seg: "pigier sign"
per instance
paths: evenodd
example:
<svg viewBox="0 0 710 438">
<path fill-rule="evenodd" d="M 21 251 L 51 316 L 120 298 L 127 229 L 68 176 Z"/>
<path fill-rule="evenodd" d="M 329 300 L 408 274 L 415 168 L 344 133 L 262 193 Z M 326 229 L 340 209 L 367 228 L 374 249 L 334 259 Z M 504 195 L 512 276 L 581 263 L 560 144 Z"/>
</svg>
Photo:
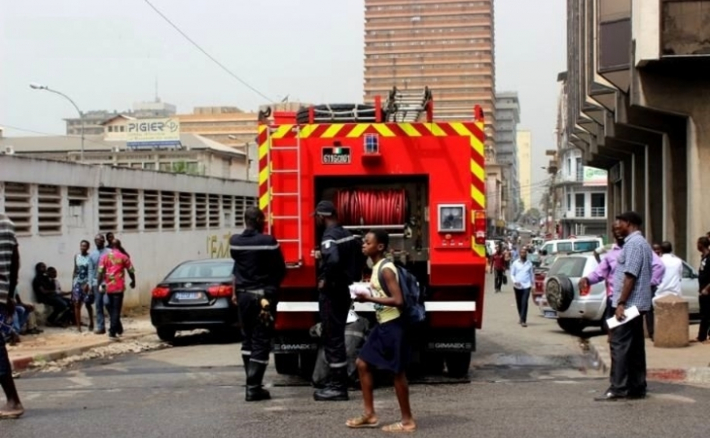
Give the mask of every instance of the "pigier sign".
<svg viewBox="0 0 710 438">
<path fill-rule="evenodd" d="M 126 126 L 126 136 L 127 146 L 133 148 L 166 147 L 180 145 L 180 120 L 169 118 L 162 119 L 141 119 L 133 121 L 129 121 Z"/>
</svg>

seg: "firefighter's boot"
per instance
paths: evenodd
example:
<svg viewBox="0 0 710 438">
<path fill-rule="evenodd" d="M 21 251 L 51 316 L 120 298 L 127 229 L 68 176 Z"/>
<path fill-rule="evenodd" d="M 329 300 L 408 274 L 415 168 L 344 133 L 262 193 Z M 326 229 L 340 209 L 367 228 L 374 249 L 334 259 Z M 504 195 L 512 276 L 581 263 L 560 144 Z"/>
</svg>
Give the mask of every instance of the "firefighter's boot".
<svg viewBox="0 0 710 438">
<path fill-rule="evenodd" d="M 249 371 L 250 355 L 244 355 L 243 353 L 242 357 L 245 374 L 247 377 L 248 378 Z"/>
<path fill-rule="evenodd" d="M 349 401 L 348 390 L 348 382 L 347 367 L 330 368 L 330 375 L 325 387 L 325 388 L 318 390 L 314 392 L 314 401 Z"/>
<path fill-rule="evenodd" d="M 245 400 L 248 402 L 266 400 L 271 399 L 269 391 L 265 390 L 262 383 L 264 375 L 266 370 L 267 364 L 250 360 L 248 365 L 247 378 L 246 395 Z"/>
</svg>

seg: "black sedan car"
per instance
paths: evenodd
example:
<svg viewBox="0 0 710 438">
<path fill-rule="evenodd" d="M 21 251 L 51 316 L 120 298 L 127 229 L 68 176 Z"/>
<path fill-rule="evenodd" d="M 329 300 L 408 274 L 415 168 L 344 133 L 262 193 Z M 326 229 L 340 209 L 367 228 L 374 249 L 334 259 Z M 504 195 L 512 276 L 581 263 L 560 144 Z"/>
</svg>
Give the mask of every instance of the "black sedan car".
<svg viewBox="0 0 710 438">
<path fill-rule="evenodd" d="M 177 330 L 209 329 L 228 333 L 238 333 L 239 321 L 237 307 L 230 301 L 233 294 L 232 269 L 233 259 L 206 259 L 183 262 L 176 267 L 153 289 L 150 312 L 152 325 L 156 327 L 158 336 L 162 341 L 173 342 Z"/>
</svg>

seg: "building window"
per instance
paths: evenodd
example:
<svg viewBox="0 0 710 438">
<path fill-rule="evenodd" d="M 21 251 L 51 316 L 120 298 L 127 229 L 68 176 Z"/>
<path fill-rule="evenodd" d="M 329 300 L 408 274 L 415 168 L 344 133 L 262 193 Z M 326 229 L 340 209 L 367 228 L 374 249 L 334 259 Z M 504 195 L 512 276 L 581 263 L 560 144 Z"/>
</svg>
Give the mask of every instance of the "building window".
<svg viewBox="0 0 710 438">
<path fill-rule="evenodd" d="M 5 201 L 5 212 L 15 225 L 15 230 L 17 234 L 27 234 L 31 233 L 31 220 L 32 216 L 31 203 L 30 186 L 26 184 L 13 183 L 7 182 L 4 187 Z"/>
<path fill-rule="evenodd" d="M 223 195 L 222 198 L 222 209 L 224 221 L 224 227 L 230 227 L 233 222 L 233 209 L 232 205 L 233 201 L 233 196 Z"/>
<path fill-rule="evenodd" d="M 208 217 L 209 228 L 215 229 L 219 228 L 220 224 L 220 196 L 218 195 L 210 194 L 208 198 L 209 202 L 208 206 L 209 208 L 209 219 Z"/>
<path fill-rule="evenodd" d="M 87 187 L 68 187 L 67 191 L 69 211 L 67 226 L 71 228 L 84 228 L 85 221 L 84 220 L 86 204 L 89 198 L 89 192 Z"/>
<path fill-rule="evenodd" d="M 117 211 L 118 207 L 117 196 L 117 190 L 114 188 L 99 187 L 99 231 L 103 233 L 106 232 L 115 232 L 117 229 Z"/>
<path fill-rule="evenodd" d="M 240 196 L 234 197 L 234 226 L 238 228 L 244 227 L 244 217 L 245 211 L 247 207 L 246 202 L 246 197 Z"/>
<path fill-rule="evenodd" d="M 585 215 L 585 195 L 582 193 L 578 193 L 580 194 L 575 194 L 575 217 L 584 217 Z"/>
<path fill-rule="evenodd" d="M 566 196 L 566 211 L 569 212 L 573 209 L 572 208 L 571 194 L 568 193 Z"/>
<path fill-rule="evenodd" d="M 606 193 L 591 193 L 591 216 L 595 218 L 602 218 L 606 217 Z"/>
<path fill-rule="evenodd" d="M 40 234 L 53 233 L 57 233 L 61 232 L 62 213 L 61 204 L 61 192 L 59 186 L 47 185 L 38 185 L 38 230 Z"/>
<path fill-rule="evenodd" d="M 584 173 L 583 164 L 581 158 L 576 158 L 576 181 L 581 182 L 585 181 L 584 180 Z"/>
<path fill-rule="evenodd" d="M 204 194 L 195 194 L 195 227 L 198 229 L 202 229 L 207 227 L 208 216 L 207 205 L 207 196 Z"/>
<path fill-rule="evenodd" d="M 155 170 L 156 168 L 156 167 L 155 163 L 150 162 L 148 163 L 144 163 L 143 165 L 143 169 L 150 170 Z"/>
<path fill-rule="evenodd" d="M 123 231 L 137 231 L 139 228 L 140 213 L 139 208 L 139 195 L 137 190 L 131 189 L 121 189 L 122 205 Z"/>
<path fill-rule="evenodd" d="M 190 193 L 179 193 L 179 209 L 180 213 L 179 220 L 179 229 L 184 230 L 188 230 L 192 229 L 193 224 L 192 205 L 192 199 L 193 195 Z"/>
<path fill-rule="evenodd" d="M 159 193 L 156 191 L 144 191 L 144 230 L 158 230 L 160 221 L 159 220 Z"/>
<path fill-rule="evenodd" d="M 161 222 L 163 230 L 170 230 L 175 229 L 176 210 L 175 201 L 175 192 L 162 191 L 161 194 Z"/>
</svg>

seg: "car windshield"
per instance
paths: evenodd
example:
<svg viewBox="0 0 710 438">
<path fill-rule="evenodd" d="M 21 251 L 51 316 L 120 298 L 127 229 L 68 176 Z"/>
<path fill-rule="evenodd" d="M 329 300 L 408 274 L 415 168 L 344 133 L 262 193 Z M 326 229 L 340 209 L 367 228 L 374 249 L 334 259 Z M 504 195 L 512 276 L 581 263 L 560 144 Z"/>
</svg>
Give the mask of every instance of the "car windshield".
<svg viewBox="0 0 710 438">
<path fill-rule="evenodd" d="M 599 242 L 597 241 L 576 241 L 578 242 L 574 242 L 574 251 L 579 252 L 589 252 L 594 250 L 599 246 Z"/>
<path fill-rule="evenodd" d="M 560 257 L 555 262 L 550 269 L 548 275 L 555 275 L 562 274 L 572 278 L 581 278 L 583 275 L 585 266 L 587 261 L 587 257 Z"/>
<path fill-rule="evenodd" d="M 225 278 L 231 275 L 234 262 L 221 260 L 202 260 L 183 263 L 177 267 L 168 275 L 167 280 L 172 280 L 186 278 Z"/>
</svg>

